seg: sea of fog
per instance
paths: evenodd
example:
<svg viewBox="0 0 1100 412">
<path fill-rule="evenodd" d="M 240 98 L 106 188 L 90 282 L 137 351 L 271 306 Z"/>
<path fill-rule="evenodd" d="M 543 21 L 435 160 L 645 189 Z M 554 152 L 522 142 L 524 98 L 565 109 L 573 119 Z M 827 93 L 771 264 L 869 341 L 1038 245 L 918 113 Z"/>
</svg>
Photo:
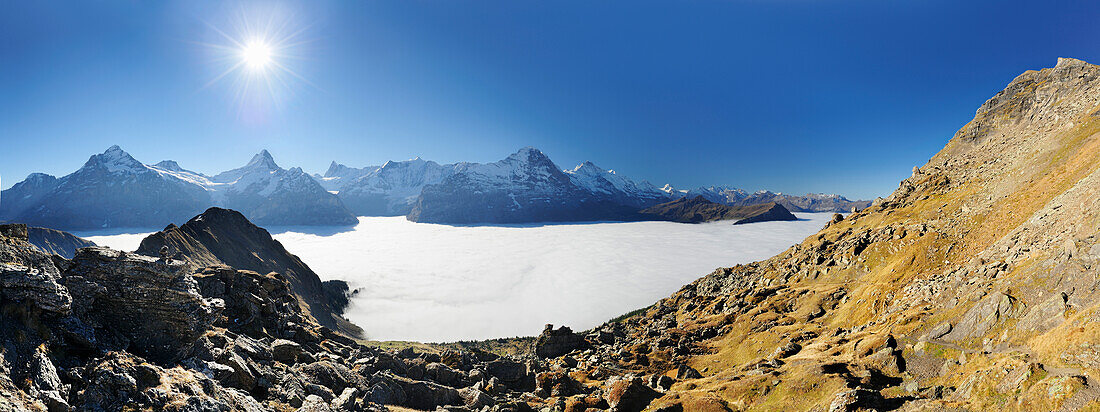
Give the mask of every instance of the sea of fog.
<svg viewBox="0 0 1100 412">
<path fill-rule="evenodd" d="M 582 331 L 629 311 L 647 306 L 717 268 L 768 258 L 821 229 L 831 213 L 797 214 L 799 221 L 733 225 L 728 222 L 697 224 L 646 222 L 527 225 L 452 226 L 409 222 L 403 217 L 361 217 L 355 229 L 273 228 L 272 233 L 288 250 L 302 258 L 323 279 L 343 279 L 358 291 L 345 315 L 365 330 L 369 339 L 437 342 L 537 335 L 545 324 L 566 325 Z M 91 234 L 87 238 L 99 244 L 125 250 L 135 250 L 145 234 Z"/>
</svg>

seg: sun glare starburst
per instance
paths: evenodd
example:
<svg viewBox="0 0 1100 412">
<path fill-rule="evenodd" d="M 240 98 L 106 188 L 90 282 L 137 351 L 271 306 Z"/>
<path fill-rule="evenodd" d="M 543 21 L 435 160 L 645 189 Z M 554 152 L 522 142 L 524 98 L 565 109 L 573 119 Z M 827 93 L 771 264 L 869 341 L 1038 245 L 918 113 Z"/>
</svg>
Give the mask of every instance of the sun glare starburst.
<svg viewBox="0 0 1100 412">
<path fill-rule="evenodd" d="M 263 40 L 251 40 L 241 50 L 241 59 L 249 69 L 255 72 L 264 70 L 272 60 L 272 51 L 270 46 Z"/>
<path fill-rule="evenodd" d="M 210 52 L 213 71 L 212 78 L 201 88 L 205 89 L 218 85 L 227 85 L 242 114 L 266 113 L 268 106 L 276 108 L 291 97 L 301 84 L 313 86 L 308 80 L 296 71 L 295 67 L 303 62 L 304 47 L 310 42 L 302 38 L 307 29 L 294 24 L 289 17 L 294 14 L 279 10 L 262 10 L 258 11 L 243 11 L 230 15 L 224 24 L 207 24 L 212 41 L 198 43 Z"/>
</svg>

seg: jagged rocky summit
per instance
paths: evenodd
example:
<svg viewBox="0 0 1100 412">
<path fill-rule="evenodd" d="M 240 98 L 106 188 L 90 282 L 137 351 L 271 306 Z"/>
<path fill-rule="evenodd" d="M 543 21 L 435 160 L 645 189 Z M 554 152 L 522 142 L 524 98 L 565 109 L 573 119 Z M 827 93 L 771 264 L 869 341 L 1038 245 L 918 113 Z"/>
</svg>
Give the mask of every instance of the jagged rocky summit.
<svg viewBox="0 0 1100 412">
<path fill-rule="evenodd" d="M 92 156 L 78 171 L 60 178 L 38 173 L 0 193 L 0 220 L 63 230 L 85 230 L 107 228 L 139 228 L 162 227 L 168 223 L 184 221 L 213 205 L 238 209 L 255 222 L 266 225 L 353 225 L 358 221 L 336 196 L 328 192 L 299 168 L 281 169 L 266 150 L 256 155 L 246 166 L 211 177 L 181 168 L 175 161 L 165 161 L 152 165 L 142 164 L 116 145 L 102 153 Z"/>
<path fill-rule="evenodd" d="M 261 273 L 280 272 L 289 282 L 292 290 L 299 298 L 303 310 L 323 325 L 351 336 L 358 336 L 362 331 L 341 316 L 347 303 L 344 294 L 347 290 L 347 284 L 341 281 L 322 282 L 317 274 L 296 256 L 290 253 L 264 229 L 252 224 L 241 212 L 219 208 L 211 208 L 180 226 L 172 225 L 143 239 L 136 253 L 148 256 L 158 256 L 163 249 L 168 255 L 191 263 L 197 266 L 210 266 L 223 265 L 237 269 L 249 270 Z"/>
</svg>

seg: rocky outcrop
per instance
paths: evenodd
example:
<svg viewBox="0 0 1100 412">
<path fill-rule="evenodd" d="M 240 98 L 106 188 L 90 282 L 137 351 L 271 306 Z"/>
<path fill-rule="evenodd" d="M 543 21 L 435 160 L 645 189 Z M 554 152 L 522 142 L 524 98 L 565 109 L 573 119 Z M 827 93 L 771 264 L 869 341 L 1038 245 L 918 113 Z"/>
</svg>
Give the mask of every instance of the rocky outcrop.
<svg viewBox="0 0 1100 412">
<path fill-rule="evenodd" d="M 97 334 L 96 339 L 102 346 L 116 350 L 130 349 L 139 356 L 163 362 L 180 360 L 189 350 L 191 345 L 211 324 L 225 304 L 222 300 L 205 299 L 199 292 L 198 283 L 190 276 L 194 267 L 181 261 L 163 261 L 153 258 L 97 247 L 80 249 L 64 275 L 64 286 L 74 295 L 78 296 L 72 307 L 73 314 L 94 329 L 110 332 Z"/>
<path fill-rule="evenodd" d="M 143 239 L 137 253 L 149 256 L 158 256 L 165 247 L 167 253 L 198 266 L 224 265 L 236 269 L 249 270 L 264 274 L 274 272 L 282 275 L 289 283 L 293 292 L 299 299 L 306 311 L 324 325 L 355 337 L 361 332 L 358 328 L 340 316 L 347 299 L 331 299 L 333 285 L 327 291 L 317 274 L 296 256 L 290 253 L 264 229 L 253 224 L 239 212 L 218 208 L 211 208 L 180 226 L 170 225 L 166 228 Z"/>
<path fill-rule="evenodd" d="M 589 345 L 583 336 L 576 334 L 569 328 L 565 326 L 555 329 L 552 324 L 547 324 L 542 333 L 535 339 L 534 348 L 535 355 L 541 358 L 554 358 L 565 355 L 576 350 L 587 348 Z"/>
<path fill-rule="evenodd" d="M 639 213 L 645 220 L 663 220 L 684 223 L 697 223 L 727 220 L 736 220 L 736 224 L 770 221 L 797 220 L 795 216 L 778 204 L 771 203 L 748 206 L 729 206 L 710 201 L 702 196 L 697 196 L 693 198 L 684 198 L 643 209 Z"/>
</svg>

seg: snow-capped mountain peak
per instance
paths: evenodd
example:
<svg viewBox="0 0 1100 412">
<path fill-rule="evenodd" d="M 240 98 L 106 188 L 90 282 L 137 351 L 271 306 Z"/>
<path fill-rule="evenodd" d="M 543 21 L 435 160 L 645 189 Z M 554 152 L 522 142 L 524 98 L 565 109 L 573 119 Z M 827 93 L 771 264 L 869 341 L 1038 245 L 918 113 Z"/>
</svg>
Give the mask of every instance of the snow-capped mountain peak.
<svg viewBox="0 0 1100 412">
<path fill-rule="evenodd" d="M 232 184 L 243 183 L 247 183 L 246 186 L 261 176 L 268 176 L 283 171 L 275 162 L 270 154 L 267 150 L 263 150 L 256 155 L 243 167 L 220 173 L 209 179 L 217 183 L 228 183 Z"/>
<path fill-rule="evenodd" d="M 153 165 L 156 167 L 165 170 L 169 171 L 178 172 L 183 171 L 183 170 L 176 161 L 169 160 L 165 160 Z"/>
<path fill-rule="evenodd" d="M 265 149 L 264 149 L 253 157 L 246 166 L 250 168 L 264 168 L 270 170 L 278 170 L 280 168 L 275 162 L 271 154 Z"/>
<path fill-rule="evenodd" d="M 113 145 L 103 153 L 91 156 L 81 170 L 88 170 L 102 168 L 111 173 L 128 174 L 139 173 L 148 170 L 146 166 L 135 159 L 117 145 Z"/>
</svg>

